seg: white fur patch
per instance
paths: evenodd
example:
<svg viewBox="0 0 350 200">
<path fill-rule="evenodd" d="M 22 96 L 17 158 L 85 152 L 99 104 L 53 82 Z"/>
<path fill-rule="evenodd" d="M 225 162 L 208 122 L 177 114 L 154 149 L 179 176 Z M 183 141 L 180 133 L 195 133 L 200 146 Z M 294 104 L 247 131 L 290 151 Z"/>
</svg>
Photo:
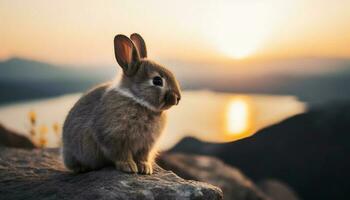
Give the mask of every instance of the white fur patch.
<svg viewBox="0 0 350 200">
<path fill-rule="evenodd" d="M 133 100 L 139 104 L 153 111 L 157 112 L 161 111 L 155 107 L 148 102 L 144 100 L 137 97 L 128 90 L 129 89 L 124 88 L 120 88 L 120 82 L 122 78 L 122 72 L 118 73 L 116 78 L 112 81 L 111 85 L 106 89 L 105 93 L 107 93 L 111 91 L 115 91 L 126 97 L 127 97 Z"/>
<path fill-rule="evenodd" d="M 142 99 L 138 98 L 134 95 L 127 89 L 124 89 L 117 87 L 113 89 L 115 90 L 113 91 L 115 91 L 126 97 L 127 97 L 133 100 L 139 104 L 153 111 L 158 112 L 159 112 L 159 109 L 158 109 L 152 105 L 148 102 Z"/>
</svg>

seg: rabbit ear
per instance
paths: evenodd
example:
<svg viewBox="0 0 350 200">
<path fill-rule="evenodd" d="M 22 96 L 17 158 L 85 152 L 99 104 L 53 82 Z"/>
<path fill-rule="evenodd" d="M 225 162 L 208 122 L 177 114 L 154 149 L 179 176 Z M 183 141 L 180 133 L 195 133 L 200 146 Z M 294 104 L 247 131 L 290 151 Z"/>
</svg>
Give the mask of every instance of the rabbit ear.
<svg viewBox="0 0 350 200">
<path fill-rule="evenodd" d="M 147 51 L 145 42 L 142 37 L 138 34 L 136 33 L 132 33 L 130 37 L 132 41 L 133 41 L 136 46 L 138 51 L 141 58 L 146 58 L 147 56 Z"/>
<path fill-rule="evenodd" d="M 129 38 L 124 35 L 116 35 L 114 39 L 114 44 L 115 56 L 118 63 L 122 68 L 124 72 L 127 76 L 131 76 L 136 73 L 137 69 L 137 65 L 133 64 L 134 63 L 140 60 L 140 57 L 136 48 L 134 44 Z"/>
</svg>

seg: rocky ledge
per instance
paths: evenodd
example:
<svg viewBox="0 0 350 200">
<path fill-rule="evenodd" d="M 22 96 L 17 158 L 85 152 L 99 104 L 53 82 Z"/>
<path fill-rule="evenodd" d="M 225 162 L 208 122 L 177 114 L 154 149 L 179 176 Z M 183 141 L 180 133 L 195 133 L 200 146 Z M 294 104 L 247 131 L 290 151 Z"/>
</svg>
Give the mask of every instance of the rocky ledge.
<svg viewBox="0 0 350 200">
<path fill-rule="evenodd" d="M 158 159 L 159 165 L 165 169 L 174 171 L 176 174 L 185 179 L 188 179 L 206 182 L 212 184 L 221 188 L 223 192 L 224 196 L 224 200 L 272 200 L 268 196 L 263 193 L 260 189 L 239 170 L 233 167 L 226 165 L 221 161 L 213 157 L 186 154 L 176 153 L 163 153 Z"/>
<path fill-rule="evenodd" d="M 237 168 L 227 165 L 220 160 L 213 157 L 178 153 L 163 153 L 158 159 L 158 164 L 165 169 L 174 171 L 178 175 L 183 178 L 205 182 L 212 184 L 221 188 L 224 195 L 224 200 L 297 200 L 299 199 L 296 193 L 287 185 L 280 181 L 276 180 L 266 179 L 262 181 L 257 185 L 247 177 Z"/>
<path fill-rule="evenodd" d="M 128 174 L 117 171 L 113 167 L 81 174 L 72 174 L 65 169 L 60 159 L 58 149 L 32 150 L 25 150 L 0 147 L 0 198 L 9 200 L 14 199 L 92 199 L 102 199 L 106 200 L 113 199 L 170 199 L 209 199 L 211 200 L 222 199 L 222 193 L 220 189 L 214 186 L 201 182 L 184 180 L 171 172 L 155 166 L 155 173 L 151 175 Z"/>
</svg>

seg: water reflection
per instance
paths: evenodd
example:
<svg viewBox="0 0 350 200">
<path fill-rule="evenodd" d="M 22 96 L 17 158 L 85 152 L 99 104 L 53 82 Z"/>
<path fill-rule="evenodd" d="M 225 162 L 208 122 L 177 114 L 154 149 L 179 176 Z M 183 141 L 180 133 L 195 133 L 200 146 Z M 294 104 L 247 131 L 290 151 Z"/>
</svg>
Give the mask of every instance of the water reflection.
<svg viewBox="0 0 350 200">
<path fill-rule="evenodd" d="M 248 131 L 250 124 L 249 120 L 250 116 L 249 106 L 247 102 L 242 98 L 236 98 L 231 101 L 228 107 L 227 112 L 227 130 L 229 134 L 232 134 L 237 135 L 242 134 Z"/>
<path fill-rule="evenodd" d="M 160 142 L 160 148 L 165 149 L 169 148 L 184 137 L 189 136 L 193 136 L 205 141 L 218 142 L 223 142 L 232 141 L 252 135 L 258 130 L 269 125 L 304 111 L 305 105 L 292 96 L 247 95 L 239 95 L 220 93 L 205 91 L 185 91 L 183 95 L 180 105 L 176 106 L 169 110 L 168 115 L 168 124 L 164 134 Z M 45 126 L 50 127 L 54 124 L 62 125 L 66 115 L 71 107 L 77 100 L 81 94 L 74 94 L 55 98 L 25 103 L 16 104 L 4 107 L 0 107 L 0 122 L 10 128 L 21 132 L 25 134 L 30 135 L 31 124 L 27 117 L 31 111 L 35 111 L 37 116 L 36 124 L 40 127 Z M 48 138 L 47 142 L 47 146 L 52 147 L 56 146 L 60 143 L 59 139 L 60 129 L 53 129 L 49 128 L 46 134 Z"/>
<path fill-rule="evenodd" d="M 304 112 L 305 108 L 305 104 L 299 101 L 293 96 L 256 95 L 239 95 L 223 93 L 218 93 L 206 91 L 197 91 L 195 92 L 187 92 L 182 99 L 181 105 L 176 107 L 169 111 L 169 122 L 163 139 L 161 144 L 165 148 L 170 147 L 183 137 L 188 136 L 192 136 L 205 141 L 216 142 L 226 142 L 236 140 L 253 135 L 256 131 L 267 126 L 278 122 L 293 115 Z"/>
</svg>

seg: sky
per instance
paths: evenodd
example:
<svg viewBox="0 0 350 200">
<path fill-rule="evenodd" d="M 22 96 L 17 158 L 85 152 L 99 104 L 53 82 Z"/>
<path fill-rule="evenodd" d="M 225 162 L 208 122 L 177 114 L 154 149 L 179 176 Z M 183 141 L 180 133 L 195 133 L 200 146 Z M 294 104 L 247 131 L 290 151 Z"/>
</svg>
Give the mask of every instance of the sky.
<svg viewBox="0 0 350 200">
<path fill-rule="evenodd" d="M 0 60 L 15 57 L 21 57 L 54 63 L 74 65 L 110 65 L 115 63 L 113 48 L 113 39 L 116 34 L 122 34 L 129 35 L 134 32 L 140 33 L 146 41 L 150 58 L 157 60 L 176 60 L 198 62 L 217 62 L 237 60 L 245 60 L 274 59 L 300 57 L 333 57 L 350 58 L 350 0 L 242 0 L 188 1 L 184 0 L 168 1 L 107 0 L 103 1 L 63 0 L 58 1 L 36 0 L 27 1 L 17 0 L 0 0 Z"/>
</svg>

